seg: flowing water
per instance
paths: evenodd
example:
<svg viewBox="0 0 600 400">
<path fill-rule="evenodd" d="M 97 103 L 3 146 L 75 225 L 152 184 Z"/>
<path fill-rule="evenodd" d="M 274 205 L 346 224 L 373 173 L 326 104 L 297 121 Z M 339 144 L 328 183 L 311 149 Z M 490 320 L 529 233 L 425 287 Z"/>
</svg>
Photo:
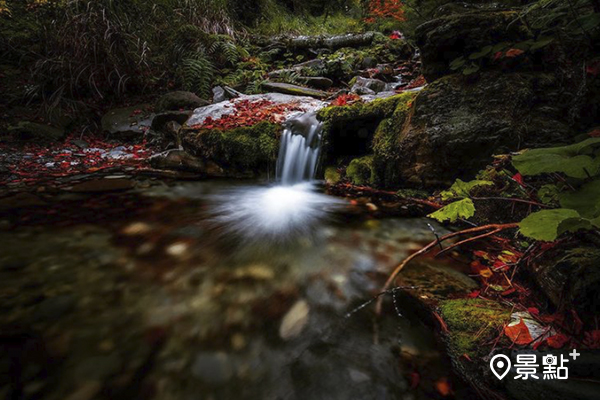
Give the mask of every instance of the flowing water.
<svg viewBox="0 0 600 400">
<path fill-rule="evenodd" d="M 322 194 L 313 178 L 318 157 L 320 128 L 313 115 L 306 114 L 289 121 L 282 144 L 277 183 L 193 182 L 165 182 L 155 179 L 134 179 L 132 188 L 123 192 L 99 191 L 91 193 L 52 189 L 0 199 L 0 399 L 102 399 L 229 400 L 261 399 L 318 400 L 418 399 L 441 398 L 435 382 L 450 380 L 457 394 L 461 390 L 449 373 L 450 366 L 430 329 L 397 300 L 393 301 L 403 317 L 392 311 L 375 327 L 371 307 L 355 309 L 375 296 L 393 265 L 433 237 L 424 219 L 377 219 L 355 212 L 349 202 Z M 435 264 L 435 272 L 447 267 Z"/>
</svg>

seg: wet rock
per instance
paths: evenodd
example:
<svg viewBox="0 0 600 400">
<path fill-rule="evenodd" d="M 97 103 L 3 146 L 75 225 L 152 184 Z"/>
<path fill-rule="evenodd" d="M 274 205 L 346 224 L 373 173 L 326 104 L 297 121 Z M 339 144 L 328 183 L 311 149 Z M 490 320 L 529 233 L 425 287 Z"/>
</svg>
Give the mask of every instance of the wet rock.
<svg viewBox="0 0 600 400">
<path fill-rule="evenodd" d="M 157 114 L 153 118 L 151 126 L 153 130 L 157 132 L 169 134 L 175 137 L 178 129 L 174 132 L 172 132 L 172 129 L 169 123 L 176 123 L 180 127 L 187 121 L 192 114 L 192 111 L 170 111 Z"/>
<path fill-rule="evenodd" d="M 128 179 L 108 179 L 99 179 L 91 180 L 72 186 L 69 190 L 73 192 L 89 193 L 100 192 L 104 192 L 121 191 L 133 188 L 134 186 L 134 182 Z"/>
<path fill-rule="evenodd" d="M 213 103 L 218 103 L 243 96 L 243 94 L 227 86 L 222 87 L 218 86 L 213 88 L 212 93 L 213 91 Z"/>
<path fill-rule="evenodd" d="M 358 76 L 353 79 L 354 82 L 351 89 L 351 92 L 361 95 L 378 93 L 384 91 L 386 88 L 386 83 L 380 80 L 376 79 L 371 79 Z"/>
<path fill-rule="evenodd" d="M 152 122 L 154 116 L 150 110 L 150 106 L 146 104 L 131 107 L 115 109 L 110 111 L 102 117 L 101 122 L 102 130 L 112 136 L 124 139 L 134 139 L 142 137 L 151 126 Z"/>
<path fill-rule="evenodd" d="M 333 84 L 333 82 L 331 79 L 324 77 L 301 77 L 300 79 L 307 85 L 314 88 L 321 89 L 325 90 L 330 88 Z"/>
<path fill-rule="evenodd" d="M 204 160 L 193 156 L 183 150 L 174 149 L 152 156 L 149 160 L 152 167 L 160 169 L 166 169 L 182 171 L 193 172 L 203 175 L 206 175 L 208 171 L 207 164 Z M 218 171 L 212 171 L 213 174 Z"/>
<path fill-rule="evenodd" d="M 410 124 L 400 129 L 390 125 L 388 135 L 396 138 L 398 145 L 394 145 L 397 162 L 390 159 L 385 163 L 389 168 L 396 164 L 392 171 L 399 171 L 399 176 L 387 180 L 427 186 L 446 185 L 456 178 L 471 179 L 475 173 L 490 162 L 492 154 L 503 154 L 526 147 L 540 147 L 562 142 L 573 136 L 573 132 L 566 122 L 559 119 L 567 113 L 560 109 L 564 104 L 553 77 L 545 74 L 530 74 L 495 72 L 484 72 L 474 81 L 462 75 L 449 75 L 431 84 L 420 92 L 414 103 Z M 548 112 L 547 105 L 552 105 L 553 112 Z"/>
<path fill-rule="evenodd" d="M 210 103 L 206 100 L 202 99 L 193 93 L 184 91 L 174 91 L 164 95 L 156 102 L 156 112 L 161 113 L 166 111 L 189 110 L 204 106 Z"/>
<path fill-rule="evenodd" d="M 234 375 L 234 366 L 226 352 L 205 352 L 197 355 L 192 365 L 191 370 L 192 374 L 206 383 L 216 385 L 220 385 L 225 383 L 231 379 Z"/>
<path fill-rule="evenodd" d="M 299 86 L 291 84 L 274 82 L 266 82 L 261 85 L 266 90 L 279 93 L 300 96 L 306 96 L 313 97 L 319 99 L 326 99 L 329 95 L 328 93 L 323 91 Z"/>
<path fill-rule="evenodd" d="M 283 318 L 279 330 L 280 337 L 285 340 L 293 339 L 294 338 L 301 334 L 309 319 L 309 312 L 310 310 L 308 304 L 305 300 L 298 300 L 291 308 Z"/>
<path fill-rule="evenodd" d="M 44 124 L 28 121 L 21 121 L 15 125 L 9 126 L 7 130 L 9 135 L 18 140 L 25 140 L 48 141 L 48 142 L 60 140 L 64 138 L 66 133 L 63 128 L 59 128 Z"/>
</svg>

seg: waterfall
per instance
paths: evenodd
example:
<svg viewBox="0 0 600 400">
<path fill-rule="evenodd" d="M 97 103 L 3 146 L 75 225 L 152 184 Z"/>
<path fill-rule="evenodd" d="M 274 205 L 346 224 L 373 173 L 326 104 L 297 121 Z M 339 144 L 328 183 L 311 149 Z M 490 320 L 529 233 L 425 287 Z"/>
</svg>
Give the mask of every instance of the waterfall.
<svg viewBox="0 0 600 400">
<path fill-rule="evenodd" d="M 284 130 L 281 140 L 280 152 L 278 157 L 276 173 L 278 181 L 283 185 L 291 185 L 310 180 L 314 177 L 318 160 L 321 138 L 322 124 L 316 117 L 316 112 L 311 112 L 292 117 L 285 123 Z"/>
</svg>

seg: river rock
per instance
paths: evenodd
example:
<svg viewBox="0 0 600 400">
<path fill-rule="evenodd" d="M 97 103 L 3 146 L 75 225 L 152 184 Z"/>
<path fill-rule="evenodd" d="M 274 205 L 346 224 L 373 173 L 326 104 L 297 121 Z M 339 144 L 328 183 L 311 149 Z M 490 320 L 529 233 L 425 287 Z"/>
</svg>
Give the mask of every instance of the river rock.
<svg viewBox="0 0 600 400">
<path fill-rule="evenodd" d="M 318 89 L 324 89 L 324 90 L 328 89 L 333 85 L 333 81 L 331 79 L 324 77 L 303 77 L 299 78 L 307 85 Z"/>
<path fill-rule="evenodd" d="M 152 167 L 160 169 L 167 169 L 191 172 L 195 172 L 203 175 L 207 173 L 207 167 L 206 162 L 199 158 L 193 156 L 183 150 L 178 149 L 174 149 L 152 156 L 149 161 Z"/>
<path fill-rule="evenodd" d="M 308 304 L 305 300 L 299 300 L 293 305 L 283 318 L 279 330 L 280 337 L 285 340 L 291 339 L 301 334 L 309 319 L 309 312 L 310 310 Z"/>
<path fill-rule="evenodd" d="M 371 79 L 358 76 L 353 79 L 354 83 L 351 88 L 351 92 L 356 93 L 360 95 L 365 95 L 378 93 L 384 91 L 386 88 L 386 83 L 380 80 L 376 79 Z"/>
<path fill-rule="evenodd" d="M 206 100 L 202 99 L 192 92 L 182 91 L 175 91 L 166 94 L 159 98 L 155 108 L 158 113 L 166 111 L 188 110 L 204 106 L 210 103 Z"/>
<path fill-rule="evenodd" d="M 186 122 L 192 114 L 192 111 L 169 111 L 154 115 L 151 126 L 153 130 L 160 133 L 173 134 L 172 129 L 173 131 L 171 122 L 175 122 L 176 124 L 180 126 L 186 123 Z"/>
<path fill-rule="evenodd" d="M 9 126 L 7 130 L 12 137 L 18 140 L 33 140 L 46 142 L 62 140 L 66 134 L 64 129 L 45 124 L 28 121 L 22 121 L 14 125 Z"/>
<path fill-rule="evenodd" d="M 154 115 L 150 110 L 152 108 L 146 104 L 131 107 L 115 109 L 110 111 L 102 117 L 101 122 L 102 130 L 114 137 L 125 139 L 133 139 L 142 137 L 151 126 Z"/>
<path fill-rule="evenodd" d="M 274 82 L 266 82 L 261 85 L 266 90 L 286 94 L 300 96 L 306 96 L 313 97 L 319 99 L 326 99 L 329 95 L 328 93 L 320 90 L 313 89 L 291 84 Z"/>
<path fill-rule="evenodd" d="M 243 94 L 227 86 L 222 87 L 218 86 L 212 89 L 213 95 L 213 103 L 218 103 L 238 97 L 243 96 Z"/>
</svg>

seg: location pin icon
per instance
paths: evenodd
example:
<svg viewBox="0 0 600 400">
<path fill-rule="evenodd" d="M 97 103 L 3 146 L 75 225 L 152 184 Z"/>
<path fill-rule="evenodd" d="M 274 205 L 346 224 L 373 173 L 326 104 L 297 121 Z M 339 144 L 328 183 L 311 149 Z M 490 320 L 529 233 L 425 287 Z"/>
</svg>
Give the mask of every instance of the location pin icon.
<svg viewBox="0 0 600 400">
<path fill-rule="evenodd" d="M 501 354 L 496 354 L 490 361 L 490 366 L 491 370 L 498 379 L 501 380 L 507 375 L 511 367 L 511 362 L 510 358 L 505 355 Z"/>
</svg>

